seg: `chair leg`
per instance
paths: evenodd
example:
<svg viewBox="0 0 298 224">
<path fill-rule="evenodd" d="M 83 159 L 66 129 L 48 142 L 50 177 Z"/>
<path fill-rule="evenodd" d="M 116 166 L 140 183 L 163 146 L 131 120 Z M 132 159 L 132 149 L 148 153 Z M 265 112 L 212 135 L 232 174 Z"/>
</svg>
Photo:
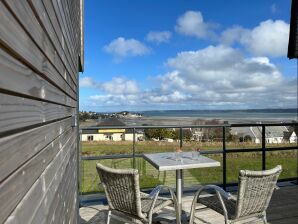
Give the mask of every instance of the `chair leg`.
<svg viewBox="0 0 298 224">
<path fill-rule="evenodd" d="M 111 214 L 111 210 L 109 210 L 108 213 L 107 220 L 107 224 L 110 224 Z"/>
<path fill-rule="evenodd" d="M 268 224 L 267 223 L 266 213 L 263 217 L 263 220 L 264 224 Z"/>
</svg>

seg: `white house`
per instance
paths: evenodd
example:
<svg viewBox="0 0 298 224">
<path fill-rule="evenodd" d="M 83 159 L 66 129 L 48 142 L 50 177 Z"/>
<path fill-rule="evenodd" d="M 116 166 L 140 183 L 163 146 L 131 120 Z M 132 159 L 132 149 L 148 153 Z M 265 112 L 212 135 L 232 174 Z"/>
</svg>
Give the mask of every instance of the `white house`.
<svg viewBox="0 0 298 224">
<path fill-rule="evenodd" d="M 81 140 L 82 141 L 133 141 L 133 133 L 131 129 L 125 129 L 125 124 L 116 118 L 109 118 L 102 121 L 102 122 L 98 124 L 98 128 L 94 129 L 87 129 L 82 131 Z M 135 137 L 135 141 L 140 141 L 144 139 L 144 132 L 141 130 L 136 130 Z M 112 127 L 110 128 L 106 128 L 102 129 L 99 127 Z M 114 128 L 117 127 L 122 127 L 123 125 L 123 128 Z"/>
<path fill-rule="evenodd" d="M 128 129 L 124 134 L 124 140 L 127 141 L 133 141 L 133 131 L 132 129 Z M 136 130 L 135 133 L 135 141 L 143 141 L 144 139 L 144 132 L 141 130 Z"/>
<path fill-rule="evenodd" d="M 124 140 L 124 137 L 125 129 L 114 129 L 104 130 L 96 129 L 94 130 L 84 130 L 82 131 L 81 140 L 84 141 L 120 141 Z M 102 132 L 103 131 L 105 132 Z"/>
<path fill-rule="evenodd" d="M 255 127 L 232 127 L 231 132 L 233 135 L 237 135 L 240 138 L 244 139 L 249 136 L 254 143 L 261 143 L 262 139 L 262 128 L 261 126 L 257 126 Z M 275 144 L 283 143 L 284 141 L 284 134 L 285 132 L 289 132 L 288 129 L 284 126 L 266 126 L 265 131 L 265 139 L 266 143 Z"/>
</svg>

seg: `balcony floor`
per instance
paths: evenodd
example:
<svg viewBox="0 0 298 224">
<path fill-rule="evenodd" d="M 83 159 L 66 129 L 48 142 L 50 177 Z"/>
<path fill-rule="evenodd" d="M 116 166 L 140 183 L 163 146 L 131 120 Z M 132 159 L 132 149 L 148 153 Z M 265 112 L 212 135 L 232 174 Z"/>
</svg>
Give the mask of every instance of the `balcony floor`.
<svg viewBox="0 0 298 224">
<path fill-rule="evenodd" d="M 273 224 L 298 224 L 298 185 L 292 186 L 285 186 L 274 192 L 271 202 L 267 211 L 268 223 Z M 84 207 L 80 208 L 81 224 L 85 224 L 106 223 L 107 213 L 107 205 L 91 205 L 93 206 Z M 224 223 L 223 216 L 209 209 L 201 211 L 199 217 L 202 221 L 198 223 L 211 224 L 217 224 Z M 183 207 L 186 212 L 190 211 L 190 207 L 193 196 L 185 196 L 183 199 Z M 115 224 L 121 223 L 112 219 L 110 223 Z"/>
</svg>

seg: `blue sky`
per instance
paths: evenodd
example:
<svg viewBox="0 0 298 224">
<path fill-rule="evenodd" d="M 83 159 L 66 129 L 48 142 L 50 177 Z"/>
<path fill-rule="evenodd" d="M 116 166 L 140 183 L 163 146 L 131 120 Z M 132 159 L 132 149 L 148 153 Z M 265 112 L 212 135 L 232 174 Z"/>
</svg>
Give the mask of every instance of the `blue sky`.
<svg viewBox="0 0 298 224">
<path fill-rule="evenodd" d="M 103 111 L 119 111 L 126 110 L 133 111 L 175 109 L 235 109 L 258 108 L 297 108 L 297 87 L 296 64 L 294 60 L 288 60 L 286 56 L 287 50 L 290 15 L 290 0 L 270 1 L 231 1 L 211 0 L 207 1 L 191 0 L 152 1 L 128 0 L 100 0 L 96 1 L 86 0 L 85 5 L 85 71 L 80 76 L 80 110 Z"/>
</svg>

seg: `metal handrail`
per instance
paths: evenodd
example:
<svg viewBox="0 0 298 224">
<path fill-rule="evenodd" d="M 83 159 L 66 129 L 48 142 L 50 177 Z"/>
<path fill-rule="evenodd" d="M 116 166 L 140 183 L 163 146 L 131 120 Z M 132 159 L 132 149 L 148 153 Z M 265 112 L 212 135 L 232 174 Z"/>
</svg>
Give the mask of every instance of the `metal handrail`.
<svg viewBox="0 0 298 224">
<path fill-rule="evenodd" d="M 206 125 L 149 125 L 139 126 L 141 125 L 133 126 L 134 125 L 126 126 L 93 126 L 80 128 L 80 130 L 89 130 L 108 129 L 112 129 L 110 128 L 117 129 L 146 129 L 165 128 L 183 128 L 181 129 L 188 128 L 210 128 L 229 127 L 248 127 L 267 126 L 298 126 L 298 122 L 288 122 L 286 123 L 255 123 L 227 124 Z"/>
<path fill-rule="evenodd" d="M 81 156 L 80 159 L 83 160 L 99 160 L 106 159 L 133 158 L 133 167 L 135 167 L 135 158 L 142 157 L 142 154 L 136 153 L 136 147 L 135 134 L 137 129 L 150 129 L 175 128 L 180 130 L 180 140 L 179 138 L 181 148 L 183 144 L 183 129 L 190 128 L 222 128 L 222 150 L 206 150 L 201 153 L 204 154 L 223 154 L 223 188 L 226 189 L 227 183 L 227 158 L 226 154 L 229 153 L 255 152 L 262 152 L 262 169 L 265 170 L 266 168 L 266 152 L 273 151 L 298 150 L 298 146 L 271 147 L 272 148 L 266 147 L 266 130 L 265 130 L 267 126 L 298 126 L 298 122 L 293 122 L 291 123 L 254 123 L 232 124 L 208 125 L 163 125 L 155 126 L 157 125 L 143 126 L 107 126 L 93 127 L 81 128 L 80 131 L 86 130 L 123 129 L 133 130 L 133 149 L 131 154 L 124 154 L 97 156 Z M 227 149 L 226 142 L 226 128 L 230 128 L 232 127 L 262 127 L 262 135 L 261 148 L 255 148 L 233 149 Z M 298 170 L 297 175 L 295 179 L 298 183 Z M 294 178 L 287 178 L 292 180 Z M 298 157 L 297 162 L 298 164 Z"/>
</svg>

